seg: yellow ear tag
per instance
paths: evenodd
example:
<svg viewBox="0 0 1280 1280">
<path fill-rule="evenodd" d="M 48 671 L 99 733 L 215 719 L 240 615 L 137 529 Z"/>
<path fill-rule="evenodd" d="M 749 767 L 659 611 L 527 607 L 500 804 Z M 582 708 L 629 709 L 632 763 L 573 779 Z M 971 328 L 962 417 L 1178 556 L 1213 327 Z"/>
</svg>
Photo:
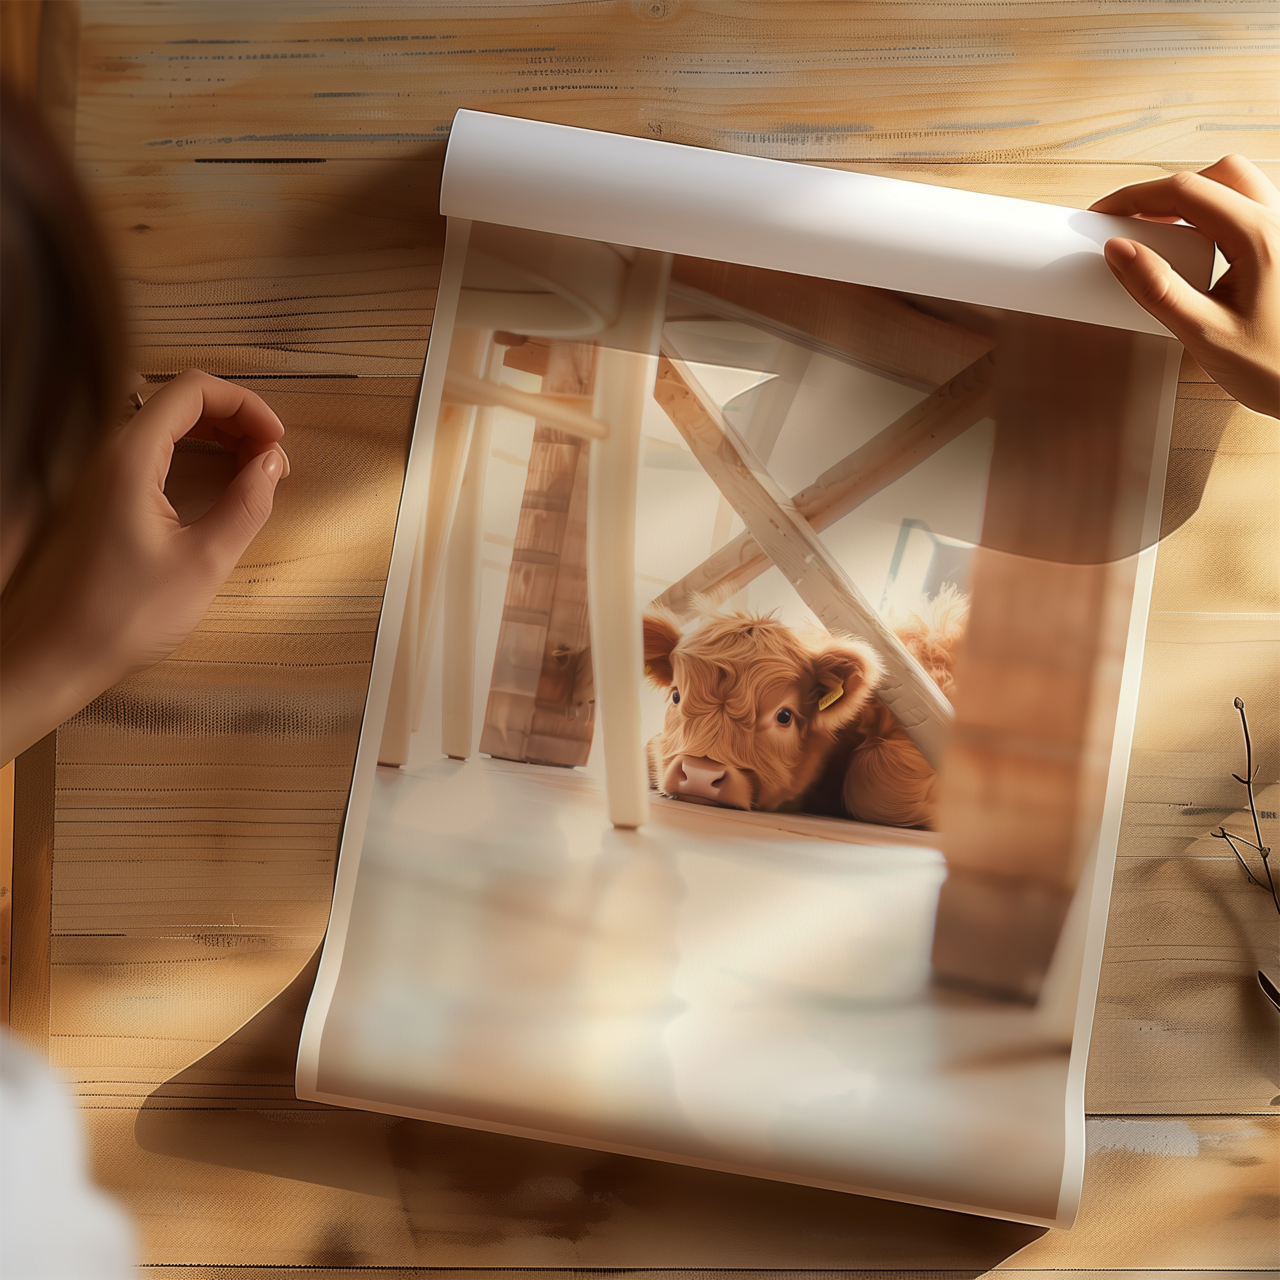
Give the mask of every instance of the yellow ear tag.
<svg viewBox="0 0 1280 1280">
<path fill-rule="evenodd" d="M 818 706 L 818 711 L 824 711 L 842 697 L 845 693 L 842 683 L 841 685 L 825 693 L 819 701 Z"/>
<path fill-rule="evenodd" d="M 644 668 L 644 674 L 647 676 L 651 674 L 651 666 L 649 663 L 645 663 Z"/>
</svg>

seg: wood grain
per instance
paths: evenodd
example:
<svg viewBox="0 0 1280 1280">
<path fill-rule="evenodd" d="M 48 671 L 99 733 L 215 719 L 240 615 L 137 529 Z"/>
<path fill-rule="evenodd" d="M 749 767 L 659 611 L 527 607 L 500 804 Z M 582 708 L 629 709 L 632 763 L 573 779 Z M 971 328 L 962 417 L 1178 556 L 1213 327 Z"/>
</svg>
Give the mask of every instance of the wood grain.
<svg viewBox="0 0 1280 1280">
<path fill-rule="evenodd" d="M 437 149 L 455 108 L 476 106 L 786 159 L 975 162 L 1014 160 L 1206 162 L 1228 149 L 1254 151 L 1274 141 L 1273 32 L 1258 19 L 1269 10 L 1260 0 L 1183 12 L 1079 0 L 1035 6 L 1009 21 L 981 2 L 913 5 L 908 18 L 895 4 L 791 3 L 782 11 L 724 0 L 701 3 L 506 4 L 483 10 L 458 4 L 408 12 L 393 5 L 318 5 L 293 15 L 239 1 L 156 8 L 137 0 L 93 6 L 85 25 L 95 110 L 81 112 L 81 152 L 92 161 L 127 142 L 157 159 L 361 155 L 391 158 L 409 149 Z"/>
<path fill-rule="evenodd" d="M 883 1203 L 842 1201 L 836 1218 L 761 1204 L 762 1184 L 731 1179 L 708 1198 L 654 1185 L 649 1167 L 610 1181 L 563 1163 L 563 1148 L 531 1166 L 423 1132 L 392 1145 L 381 1117 L 297 1107 L 289 1076 L 298 1023 L 250 1016 L 302 973 L 321 934 L 416 386 L 430 323 L 444 235 L 435 211 L 444 136 L 460 105 L 1083 207 L 1110 189 L 1241 150 L 1280 178 L 1274 38 L 1268 4 L 1042 3 L 1007 10 L 987 4 L 683 3 L 397 7 L 104 0 L 83 9 L 77 151 L 124 275 L 140 370 L 159 378 L 193 364 L 252 382 L 286 418 L 295 474 L 282 486 L 266 554 L 241 569 L 187 648 L 65 729 L 58 751 L 51 1014 L 55 1055 L 88 1095 L 99 1177 L 142 1216 L 145 1260 L 169 1277 L 271 1276 L 282 1257 L 324 1279 L 358 1268 L 442 1266 L 443 1248 L 491 1256 L 481 1267 L 585 1265 L 599 1206 L 658 1240 L 701 1229 L 702 1251 L 673 1265 L 815 1267 L 974 1274 L 1002 1261 L 1020 1270 L 1272 1267 L 1275 1121 L 1184 1119 L 1196 1137 L 1194 1157 L 1100 1148 L 1090 1159 L 1080 1224 L 1032 1245 L 1000 1225 L 944 1214 L 924 1221 Z M 1274 560 L 1275 429 L 1191 375 L 1181 388 L 1162 557 L 1088 1091 L 1093 1111 L 1266 1111 L 1280 1088 L 1269 1061 L 1275 1029 L 1248 1000 L 1249 969 L 1270 928 L 1251 887 L 1189 846 L 1239 801 L 1222 779 L 1239 762 L 1229 697 L 1241 691 L 1257 714 L 1277 703 L 1277 649 L 1263 615 L 1277 612 Z M 139 1106 L 148 1098 L 188 1120 L 200 1141 L 175 1155 L 138 1146 Z M 1279 753 L 1274 722 L 1254 724 L 1273 778 Z M 783 1247 L 825 1232 L 836 1242 L 822 1254 Z M 227 1042 L 231 1061 L 185 1076 Z M 496 1189 L 482 1177 L 506 1167 L 515 1181 Z M 752 1243 L 783 1241 L 734 1264 Z"/>
<path fill-rule="evenodd" d="M 586 764 L 593 735 L 595 704 L 590 685 L 590 641 L 586 596 L 586 523 L 589 443 L 539 420 L 535 428 L 505 598 L 479 750 L 499 758 L 572 766 Z M 527 362 L 527 347 L 536 346 L 544 393 L 590 397 L 594 381 L 596 350 L 588 343 L 553 342 L 548 346 L 524 343 L 508 349 L 507 363 Z"/>
</svg>

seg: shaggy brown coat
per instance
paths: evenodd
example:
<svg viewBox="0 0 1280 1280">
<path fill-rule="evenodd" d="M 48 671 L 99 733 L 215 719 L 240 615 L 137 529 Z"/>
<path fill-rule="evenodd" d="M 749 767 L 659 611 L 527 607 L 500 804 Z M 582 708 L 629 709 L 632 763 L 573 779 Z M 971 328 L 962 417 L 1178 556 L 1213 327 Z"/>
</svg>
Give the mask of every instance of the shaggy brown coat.
<svg viewBox="0 0 1280 1280">
<path fill-rule="evenodd" d="M 663 730 L 648 743 L 651 785 L 663 794 L 723 806 L 766 811 L 801 811 L 898 826 L 928 825 L 933 817 L 935 774 L 891 712 L 873 695 L 884 670 L 878 653 L 863 639 L 822 634 L 801 634 L 772 617 L 735 613 L 710 615 L 686 635 L 673 615 L 654 611 L 644 617 L 645 673 L 652 684 L 669 691 Z M 926 617 L 914 616 L 894 626 L 898 636 L 944 691 L 950 692 L 955 652 L 968 608 L 960 597 L 949 595 Z"/>
</svg>

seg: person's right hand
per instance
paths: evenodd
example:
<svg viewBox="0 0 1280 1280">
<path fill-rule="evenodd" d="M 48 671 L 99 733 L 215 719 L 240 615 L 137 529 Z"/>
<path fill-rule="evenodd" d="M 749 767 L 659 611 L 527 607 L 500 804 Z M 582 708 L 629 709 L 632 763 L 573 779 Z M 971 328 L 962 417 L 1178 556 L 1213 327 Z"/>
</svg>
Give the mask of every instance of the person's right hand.
<svg viewBox="0 0 1280 1280">
<path fill-rule="evenodd" d="M 289 469 L 280 441 L 285 429 L 270 408 L 250 390 L 191 369 L 160 388 L 132 418 L 109 436 L 46 534 L 23 561 L 4 596 L 0 753 L 6 761 L 60 724 L 117 681 L 164 658 L 188 636 L 207 611 L 213 597 L 271 513 L 276 485 Z M 175 442 L 187 434 L 220 442 L 236 458 L 239 469 L 213 508 L 185 527 L 163 492 Z"/>
<path fill-rule="evenodd" d="M 1239 155 L 1228 155 L 1198 174 L 1183 173 L 1123 188 L 1090 206 L 1094 211 L 1171 222 L 1185 220 L 1215 242 L 1231 266 L 1205 295 L 1188 284 L 1153 250 L 1132 240 L 1114 237 L 1104 246 L 1107 264 L 1134 299 L 1170 330 L 1211 377 L 1239 402 L 1261 413 L 1280 418 L 1280 193 L 1258 168 Z"/>
</svg>

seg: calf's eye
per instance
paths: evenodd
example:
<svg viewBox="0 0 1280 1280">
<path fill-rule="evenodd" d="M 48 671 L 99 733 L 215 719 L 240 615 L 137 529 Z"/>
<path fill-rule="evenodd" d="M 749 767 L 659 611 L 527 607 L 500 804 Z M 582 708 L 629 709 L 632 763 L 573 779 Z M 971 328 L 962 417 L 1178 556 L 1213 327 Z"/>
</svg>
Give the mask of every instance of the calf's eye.
<svg viewBox="0 0 1280 1280">
<path fill-rule="evenodd" d="M 673 690 L 672 695 L 672 699 L 673 704 L 679 704 L 681 699 L 680 694 L 678 690 Z"/>
<path fill-rule="evenodd" d="M 793 713 L 788 709 L 784 708 L 776 713 L 776 720 L 778 724 L 787 725 L 792 721 Z"/>
</svg>

